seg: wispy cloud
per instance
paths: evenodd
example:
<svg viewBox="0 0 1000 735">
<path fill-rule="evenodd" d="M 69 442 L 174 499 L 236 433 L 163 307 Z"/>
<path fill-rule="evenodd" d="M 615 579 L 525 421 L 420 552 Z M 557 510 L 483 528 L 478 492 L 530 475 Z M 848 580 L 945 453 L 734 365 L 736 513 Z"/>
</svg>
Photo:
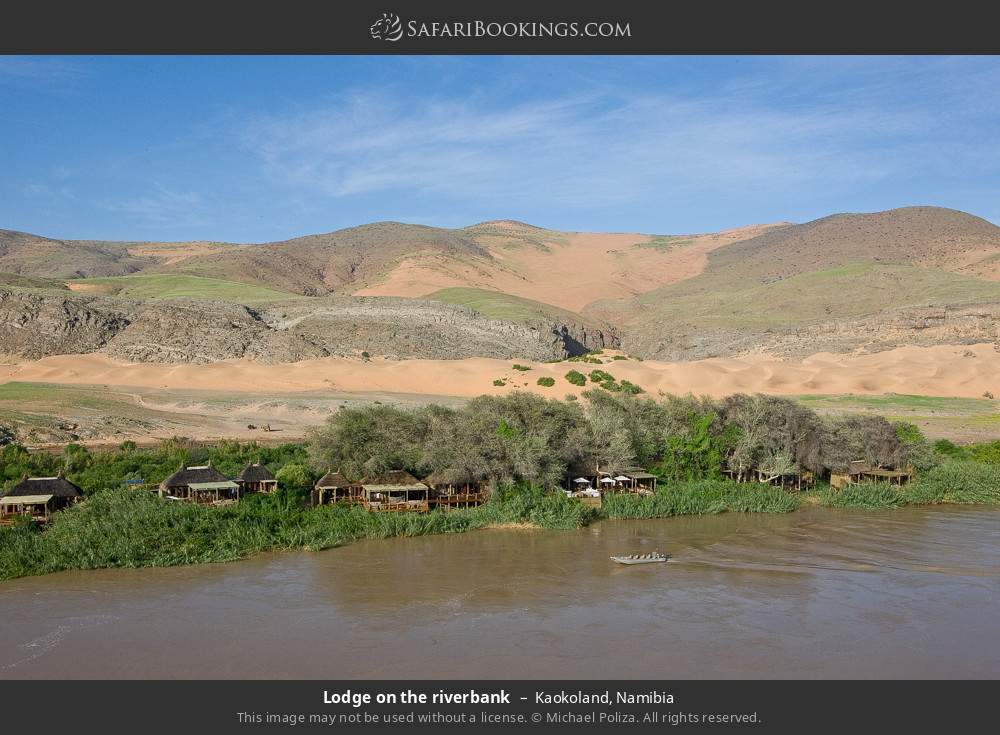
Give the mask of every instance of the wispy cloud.
<svg viewBox="0 0 1000 735">
<path fill-rule="evenodd" d="M 144 224 L 169 224 L 182 227 L 204 226 L 212 223 L 211 208 L 204 195 L 191 191 L 176 191 L 155 183 L 148 191 L 134 197 L 115 200 L 104 200 L 100 206 L 107 211 L 126 216 Z"/>
<path fill-rule="evenodd" d="M 35 86 L 42 84 L 63 84 L 80 79 L 88 75 L 88 70 L 86 66 L 78 61 L 70 59 L 40 57 L 0 56 L 0 83 L 5 82 L 23 83 Z"/>
<path fill-rule="evenodd" d="M 887 102 L 884 85 L 899 84 L 874 74 L 849 90 L 822 89 L 836 80 L 820 79 L 820 91 L 797 103 L 793 92 L 814 70 L 793 70 L 764 84 L 752 75 L 747 84 L 736 80 L 715 93 L 695 96 L 664 93 L 567 95 L 561 98 L 517 103 L 480 97 L 457 99 L 422 99 L 396 90 L 346 96 L 330 104 L 257 118 L 244 127 L 241 138 L 270 174 L 288 186 L 332 198 L 383 192 L 425 192 L 464 200 L 494 198 L 510 205 L 538 200 L 585 209 L 659 193 L 664 195 L 737 194 L 742 190 L 779 196 L 817 185 L 828 191 L 870 184 L 936 165 L 941 155 L 984 161 L 997 159 L 996 141 L 969 141 L 941 130 L 941 120 L 926 103 Z M 901 65 L 889 75 L 915 73 Z"/>
</svg>

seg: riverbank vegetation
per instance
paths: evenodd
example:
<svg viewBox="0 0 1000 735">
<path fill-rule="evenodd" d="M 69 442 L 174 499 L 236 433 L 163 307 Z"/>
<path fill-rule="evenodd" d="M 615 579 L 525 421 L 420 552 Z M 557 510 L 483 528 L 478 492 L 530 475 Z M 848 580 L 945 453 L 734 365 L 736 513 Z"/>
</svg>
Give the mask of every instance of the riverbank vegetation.
<svg viewBox="0 0 1000 735">
<path fill-rule="evenodd" d="M 0 484 L 5 490 L 24 476 L 51 476 L 61 472 L 83 489 L 88 500 L 58 514 L 43 529 L 30 521 L 0 528 L 0 579 L 67 569 L 156 566 L 231 560 L 270 550 L 329 548 L 362 539 L 458 532 L 509 524 L 555 529 L 578 528 L 599 519 L 647 518 L 729 512 L 790 512 L 808 503 L 843 508 L 886 509 L 911 504 L 960 503 L 1000 503 L 1000 442 L 963 446 L 926 440 L 915 426 L 873 417 L 822 417 L 792 401 L 763 396 L 734 396 L 721 400 L 689 397 L 648 398 L 593 389 L 584 403 L 549 400 L 529 394 L 479 397 L 459 409 L 431 406 L 408 410 L 383 405 L 339 410 L 305 442 L 268 447 L 252 443 L 224 442 L 207 448 L 178 438 L 144 450 L 127 441 L 113 450 L 93 451 L 72 443 L 60 453 L 32 452 L 13 443 L 0 448 Z M 308 507 L 308 490 L 321 472 L 336 468 L 353 480 L 400 468 L 421 477 L 446 469 L 493 488 L 491 501 L 477 508 L 426 513 L 370 513 L 358 507 Z M 256 460 L 268 465 L 279 481 L 280 491 L 270 496 L 250 495 L 237 504 L 215 507 L 165 501 L 140 487 L 152 487 L 183 464 L 211 464 L 230 477 Z M 819 477 L 860 457 L 877 465 L 916 466 L 919 478 L 905 486 L 852 484 L 836 492 L 821 482 L 809 491 L 795 494 L 765 482 L 773 473 L 810 471 Z M 606 494 L 599 509 L 585 505 L 559 491 L 569 470 L 598 466 L 613 472 L 631 465 L 646 467 L 661 479 L 654 495 Z M 723 469 L 745 481 L 725 479 Z"/>
</svg>

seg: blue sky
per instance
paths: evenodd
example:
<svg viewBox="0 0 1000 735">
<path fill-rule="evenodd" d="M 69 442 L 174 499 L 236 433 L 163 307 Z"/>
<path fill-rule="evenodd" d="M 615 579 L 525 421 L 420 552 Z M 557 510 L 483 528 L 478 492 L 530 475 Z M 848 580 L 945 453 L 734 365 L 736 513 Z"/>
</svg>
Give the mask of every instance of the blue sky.
<svg viewBox="0 0 1000 735">
<path fill-rule="evenodd" d="M 0 226 L 56 237 L 89 239 L 269 241 L 380 220 L 396 220 L 450 227 L 507 217 L 558 229 L 679 234 L 781 220 L 804 221 L 839 211 L 874 211 L 916 203 L 956 207 L 1000 223 L 1000 60 L 992 58 L 649 57 L 0 57 Z"/>
</svg>

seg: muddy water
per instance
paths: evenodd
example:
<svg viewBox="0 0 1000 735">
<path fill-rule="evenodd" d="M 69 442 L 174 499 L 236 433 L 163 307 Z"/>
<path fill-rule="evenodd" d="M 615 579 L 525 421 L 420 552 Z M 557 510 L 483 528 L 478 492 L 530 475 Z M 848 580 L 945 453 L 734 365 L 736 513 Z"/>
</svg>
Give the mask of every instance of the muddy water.
<svg viewBox="0 0 1000 735">
<path fill-rule="evenodd" d="M 601 523 L 579 531 L 492 530 L 461 535 L 365 542 L 325 552 L 269 555 L 238 563 L 164 569 L 74 572 L 0 583 L 0 678 L 65 677 L 370 677 L 659 677 L 1000 677 L 1000 510 L 985 508 L 908 509 L 879 513 L 816 509 L 784 515 L 735 515 Z M 673 555 L 670 563 L 625 568 L 609 562 L 609 554 L 656 550 Z"/>
</svg>

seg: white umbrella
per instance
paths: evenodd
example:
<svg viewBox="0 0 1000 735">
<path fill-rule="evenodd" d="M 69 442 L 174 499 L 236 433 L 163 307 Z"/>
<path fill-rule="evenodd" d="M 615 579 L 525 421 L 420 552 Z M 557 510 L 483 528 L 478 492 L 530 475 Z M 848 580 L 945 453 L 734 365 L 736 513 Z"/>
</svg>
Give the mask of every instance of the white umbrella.
<svg viewBox="0 0 1000 735">
<path fill-rule="evenodd" d="M 616 481 L 610 477 L 606 477 L 601 479 L 602 484 L 603 483 L 613 483 Z"/>
<path fill-rule="evenodd" d="M 624 476 L 620 475 L 614 478 L 617 481 L 629 481 L 632 479 L 631 478 Z"/>
<path fill-rule="evenodd" d="M 575 483 L 585 483 L 589 484 L 589 480 L 585 478 L 579 477 L 574 480 Z"/>
</svg>

